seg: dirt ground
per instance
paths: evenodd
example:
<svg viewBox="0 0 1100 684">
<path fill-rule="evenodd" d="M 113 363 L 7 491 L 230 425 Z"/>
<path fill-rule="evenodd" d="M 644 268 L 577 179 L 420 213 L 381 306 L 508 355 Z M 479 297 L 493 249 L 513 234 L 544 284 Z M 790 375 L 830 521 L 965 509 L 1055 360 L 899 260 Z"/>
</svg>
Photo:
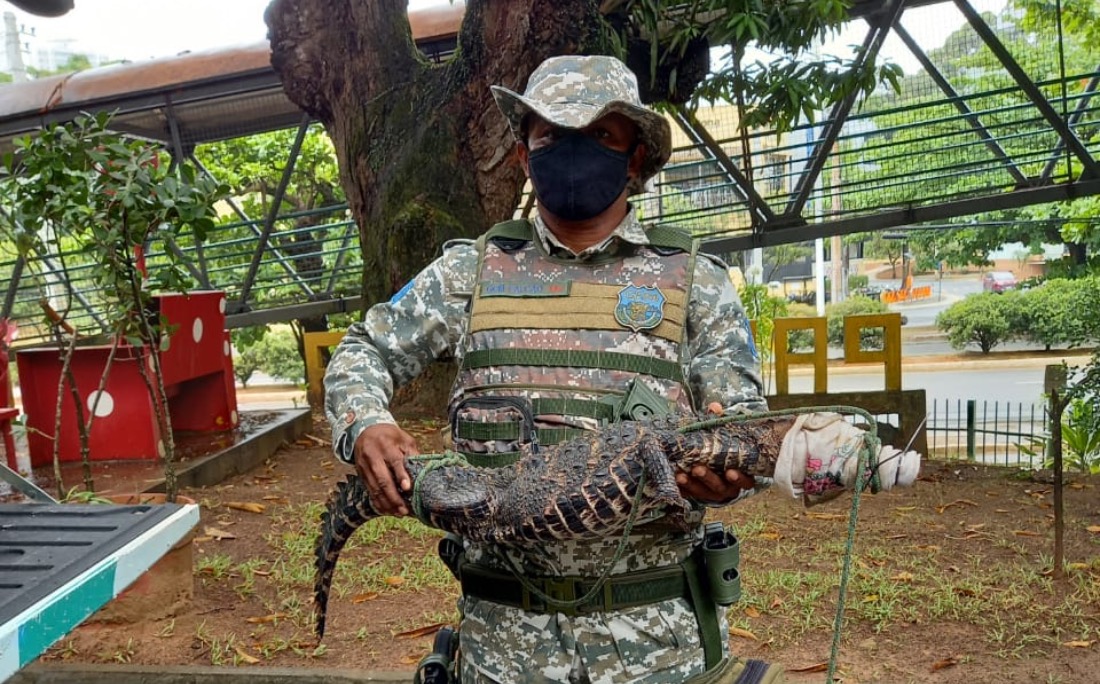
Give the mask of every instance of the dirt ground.
<svg viewBox="0 0 1100 684">
<path fill-rule="evenodd" d="M 915 487 L 862 498 L 840 653 L 840 679 L 845 682 L 926 682 L 988 684 L 995 682 L 1095 683 L 1100 677 L 1100 478 L 1073 475 L 1065 491 L 1065 578 L 1051 576 L 1054 541 L 1052 487 L 1020 473 L 959 463 L 927 463 Z M 326 443 L 327 430 L 318 423 L 312 437 L 284 446 L 265 466 L 217 486 L 184 492 L 202 505 L 202 519 L 193 544 L 194 600 L 176 614 L 127 624 L 86 623 L 48 651 L 44 659 L 69 661 L 409 670 L 428 649 L 437 626 L 455 620 L 456 585 L 433 554 L 439 534 L 408 521 L 379 520 L 360 530 L 337 569 L 326 637 L 319 646 L 311 632 L 312 545 L 321 501 L 349 469 L 335 462 Z M 808 510 L 769 491 L 717 513 L 737 528 L 742 547 L 743 600 L 730 610 L 733 652 L 783 664 L 791 682 L 820 682 L 830 651 L 842 559 L 845 554 L 850 497 Z M 407 423 L 426 452 L 440 450 L 438 422 L 423 420 Z"/>
</svg>

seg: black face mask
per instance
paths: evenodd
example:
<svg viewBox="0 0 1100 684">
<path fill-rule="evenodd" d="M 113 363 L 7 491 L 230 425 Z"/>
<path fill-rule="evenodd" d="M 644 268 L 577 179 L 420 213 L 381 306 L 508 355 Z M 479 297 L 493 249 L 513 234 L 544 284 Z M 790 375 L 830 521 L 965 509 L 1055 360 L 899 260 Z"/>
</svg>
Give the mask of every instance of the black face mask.
<svg viewBox="0 0 1100 684">
<path fill-rule="evenodd" d="M 595 217 L 604 211 L 620 196 L 628 181 L 628 164 L 637 144 L 624 153 L 606 147 L 593 138 L 582 133 L 570 133 L 550 145 L 531 152 L 528 166 L 531 180 L 538 198 L 543 207 L 556 216 L 572 221 L 586 220 Z"/>
</svg>

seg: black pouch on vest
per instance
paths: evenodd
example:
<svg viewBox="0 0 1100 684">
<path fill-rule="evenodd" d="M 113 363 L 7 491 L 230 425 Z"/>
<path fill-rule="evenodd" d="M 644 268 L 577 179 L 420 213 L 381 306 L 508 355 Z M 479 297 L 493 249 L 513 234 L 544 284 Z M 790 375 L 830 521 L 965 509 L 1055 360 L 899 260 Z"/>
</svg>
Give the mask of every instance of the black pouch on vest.
<svg viewBox="0 0 1100 684">
<path fill-rule="evenodd" d="M 463 399 L 454 408 L 450 418 L 452 440 L 459 451 L 467 451 L 463 446 L 471 441 L 498 441 L 508 443 L 510 451 L 518 451 L 522 445 L 529 445 L 533 453 L 538 451 L 537 435 L 531 403 L 524 398 L 509 396 L 482 396 Z"/>
</svg>

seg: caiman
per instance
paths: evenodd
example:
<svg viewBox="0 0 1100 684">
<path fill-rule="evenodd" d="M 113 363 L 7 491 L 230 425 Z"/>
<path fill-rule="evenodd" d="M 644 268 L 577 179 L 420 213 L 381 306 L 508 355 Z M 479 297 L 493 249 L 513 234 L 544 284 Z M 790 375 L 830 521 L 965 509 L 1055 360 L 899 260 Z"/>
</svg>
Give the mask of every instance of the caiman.
<svg viewBox="0 0 1100 684">
<path fill-rule="evenodd" d="M 838 413 L 793 414 L 721 422 L 710 416 L 664 416 L 650 420 L 615 423 L 561 444 L 536 450 L 528 448 L 514 465 L 502 468 L 474 468 L 458 454 L 407 456 L 405 466 L 415 486 L 404 495 L 409 509 L 425 524 L 476 541 L 515 544 L 567 539 L 605 537 L 622 531 L 630 520 L 661 510 L 669 523 L 683 525 L 691 504 L 681 495 L 674 476 L 679 471 L 687 472 L 700 464 L 720 474 L 732 468 L 752 476 L 774 478 L 780 489 L 803 498 L 808 505 L 830 498 L 856 483 L 858 449 L 863 443 L 864 431 L 844 421 Z M 315 613 L 318 637 L 323 635 L 330 584 L 340 552 L 351 535 L 365 522 L 378 517 L 362 479 L 353 474 L 331 494 L 322 517 L 322 530 L 316 545 Z M 919 455 L 885 446 L 872 456 L 869 468 L 878 467 L 882 489 L 912 482 L 919 467 Z M 813 440 L 827 426 L 840 437 Z M 704 427 L 682 429 L 694 423 Z"/>
</svg>

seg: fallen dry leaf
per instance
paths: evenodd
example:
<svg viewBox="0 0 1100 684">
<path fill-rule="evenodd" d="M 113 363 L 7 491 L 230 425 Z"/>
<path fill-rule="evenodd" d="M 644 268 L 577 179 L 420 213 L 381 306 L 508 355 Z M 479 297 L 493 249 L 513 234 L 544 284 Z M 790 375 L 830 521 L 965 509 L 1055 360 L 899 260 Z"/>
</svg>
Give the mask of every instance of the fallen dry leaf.
<svg viewBox="0 0 1100 684">
<path fill-rule="evenodd" d="M 1100 533 L 1100 525 L 1091 525 L 1087 527 L 1086 526 L 1086 530 L 1091 533 Z"/>
<path fill-rule="evenodd" d="M 956 506 L 967 506 L 976 507 L 979 505 L 972 501 L 964 499 L 959 499 L 936 507 L 937 512 L 942 514 L 946 509 Z"/>
<path fill-rule="evenodd" d="M 434 623 L 422 627 L 398 633 L 393 636 L 400 639 L 418 638 L 434 634 L 447 624 L 445 623 Z"/>
<path fill-rule="evenodd" d="M 219 540 L 232 539 L 236 539 L 237 537 L 231 533 L 214 527 L 204 526 L 204 535 L 210 538 Z"/>
<path fill-rule="evenodd" d="M 771 604 L 770 603 L 770 608 L 774 610 L 782 606 L 784 602 L 779 598 L 774 598 Z"/>
<path fill-rule="evenodd" d="M 400 576 L 389 576 L 384 579 L 385 584 L 392 587 L 399 587 L 405 583 L 405 579 Z"/>
<path fill-rule="evenodd" d="M 1074 562 L 1066 565 L 1067 569 L 1072 570 L 1085 570 L 1089 567 L 1088 564 L 1079 562 Z"/>
<path fill-rule="evenodd" d="M 957 657 L 952 656 L 937 661 L 932 665 L 931 670 L 934 672 L 957 665 L 959 661 Z"/>
<path fill-rule="evenodd" d="M 1078 640 L 1076 641 L 1063 642 L 1062 645 L 1066 647 L 1077 648 L 1087 648 L 1091 647 L 1094 642 L 1093 640 L 1083 641 L 1085 640 Z"/>
<path fill-rule="evenodd" d="M 908 538 L 908 534 L 895 534 L 886 536 L 885 538 L 891 540 L 896 540 Z"/>
<path fill-rule="evenodd" d="M 260 660 L 245 651 L 239 646 L 235 646 L 234 649 L 237 654 L 242 662 L 252 665 L 260 662 Z"/>
<path fill-rule="evenodd" d="M 876 594 L 864 595 L 862 602 L 865 603 L 873 603 L 878 602 L 880 597 Z"/>
<path fill-rule="evenodd" d="M 914 578 L 914 574 L 907 572 L 901 572 L 889 579 L 901 582 L 912 582 Z"/>
<path fill-rule="evenodd" d="M 762 539 L 773 541 L 781 540 L 782 536 L 779 532 L 761 532 L 758 536 Z"/>
<path fill-rule="evenodd" d="M 752 618 L 756 618 L 760 617 L 760 612 L 756 609 L 750 606 L 745 608 L 744 613 L 747 617 Z"/>
<path fill-rule="evenodd" d="M 406 665 L 413 665 L 419 663 L 421 656 L 412 654 L 406 654 L 400 658 L 399 663 Z"/>
<path fill-rule="evenodd" d="M 256 569 L 252 570 L 252 574 L 257 576 L 266 577 L 270 576 L 272 573 L 268 571 Z"/>
<path fill-rule="evenodd" d="M 285 613 L 276 613 L 268 615 L 252 617 L 246 618 L 246 622 L 253 624 L 266 624 L 281 619 L 285 619 L 288 615 Z"/>
<path fill-rule="evenodd" d="M 352 597 L 351 602 L 354 604 L 358 604 L 378 598 L 379 594 L 378 592 L 366 592 Z"/>
<path fill-rule="evenodd" d="M 195 543 L 201 543 L 213 540 L 214 538 L 210 536 L 198 536 L 191 540 Z"/>
<path fill-rule="evenodd" d="M 918 508 L 915 506 L 899 506 L 894 508 L 895 511 L 902 512 L 907 512 L 912 511 Z"/>
<path fill-rule="evenodd" d="M 795 668 L 788 668 L 789 673 L 790 672 L 809 673 L 824 672 L 828 670 L 828 662 L 820 662 L 811 665 Z"/>
<path fill-rule="evenodd" d="M 1012 534 L 1016 536 L 1039 537 L 1043 535 L 1037 532 L 1026 530 L 1013 530 Z"/>
<path fill-rule="evenodd" d="M 262 514 L 266 507 L 262 504 L 254 502 L 229 502 L 225 504 L 227 508 L 258 514 Z"/>
<path fill-rule="evenodd" d="M 758 641 L 758 637 L 753 633 L 747 630 L 735 627 L 729 627 L 729 635 L 751 640 Z"/>
<path fill-rule="evenodd" d="M 819 520 L 845 520 L 848 516 L 844 514 L 835 513 L 807 512 L 804 517 Z"/>
</svg>

